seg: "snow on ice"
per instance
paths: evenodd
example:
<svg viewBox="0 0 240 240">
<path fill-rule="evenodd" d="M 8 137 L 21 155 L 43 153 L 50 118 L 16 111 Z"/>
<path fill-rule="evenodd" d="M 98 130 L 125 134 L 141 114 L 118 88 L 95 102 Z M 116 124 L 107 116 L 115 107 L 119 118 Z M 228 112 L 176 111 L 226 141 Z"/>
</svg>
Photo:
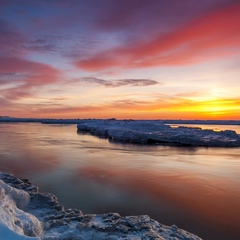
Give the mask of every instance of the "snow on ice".
<svg viewBox="0 0 240 240">
<path fill-rule="evenodd" d="M 24 211 L 28 207 L 30 200 L 30 195 L 26 192 L 12 187 L 0 180 L 0 240 L 15 240 L 30 239 L 39 240 L 40 238 L 31 238 L 26 236 L 42 236 L 43 231 L 41 223 L 36 217 Z"/>
<path fill-rule="evenodd" d="M 164 125 L 162 121 L 152 120 L 88 120 L 82 120 L 77 126 L 79 132 L 88 132 L 94 135 L 101 137 L 105 137 L 112 141 L 116 141 L 129 143 L 146 144 L 153 144 L 176 145 L 198 146 L 221 147 L 240 147 L 240 135 L 235 132 L 231 130 L 219 131 L 219 132 L 212 130 L 208 129 L 204 130 L 200 128 L 193 128 L 181 126 L 174 128 L 170 126 L 165 124 Z"/>
<path fill-rule="evenodd" d="M 235 125 L 240 125 L 240 121 L 234 120 L 159 120 L 124 120 L 108 119 L 104 120 L 94 119 L 47 119 L 23 118 L 1 117 L 0 115 L 0 122 L 37 122 L 45 124 L 77 124 L 78 132 L 87 132 L 100 137 L 105 137 L 112 141 L 117 141 L 129 143 L 148 144 L 178 145 L 193 146 L 222 147 L 240 147 L 240 135 L 233 130 L 217 131 L 206 129 L 186 127 L 181 126 L 177 127 L 172 127 L 166 124 L 196 124 Z"/>
<path fill-rule="evenodd" d="M 179 228 L 174 225 L 170 227 L 159 223 L 146 215 L 121 217 L 118 213 L 92 214 L 83 214 L 80 210 L 74 209 L 69 209 L 65 210 L 58 202 L 56 197 L 52 194 L 48 193 L 40 193 L 37 187 L 33 186 L 27 179 L 20 179 L 10 174 L 0 172 L 0 239 L 3 240 L 75 240 L 88 240 L 92 239 L 105 240 L 119 240 L 123 239 L 136 240 L 148 240 L 152 239 L 161 240 L 201 240 L 200 238 Z"/>
</svg>

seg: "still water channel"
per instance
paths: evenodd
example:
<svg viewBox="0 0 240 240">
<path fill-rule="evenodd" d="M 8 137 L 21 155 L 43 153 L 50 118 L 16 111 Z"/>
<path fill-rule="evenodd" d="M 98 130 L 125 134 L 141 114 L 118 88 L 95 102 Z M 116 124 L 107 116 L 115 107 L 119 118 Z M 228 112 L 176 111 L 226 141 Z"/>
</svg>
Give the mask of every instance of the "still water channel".
<svg viewBox="0 0 240 240">
<path fill-rule="evenodd" d="M 149 146 L 112 143 L 105 139 L 101 139 L 90 135 L 78 134 L 76 125 L 49 125 L 37 123 L 0 123 L 0 171 L 12 173 L 19 177 L 30 179 L 32 183 L 40 187 L 41 192 L 53 192 L 66 208 L 77 208 L 86 213 L 118 212 L 123 215 L 137 215 L 146 214 L 162 223 L 169 225 L 174 224 L 198 235 L 206 240 L 240 240 L 240 148 L 171 147 L 165 146 Z M 217 130 L 226 129 L 232 129 L 240 133 L 240 126 L 201 126 Z"/>
</svg>

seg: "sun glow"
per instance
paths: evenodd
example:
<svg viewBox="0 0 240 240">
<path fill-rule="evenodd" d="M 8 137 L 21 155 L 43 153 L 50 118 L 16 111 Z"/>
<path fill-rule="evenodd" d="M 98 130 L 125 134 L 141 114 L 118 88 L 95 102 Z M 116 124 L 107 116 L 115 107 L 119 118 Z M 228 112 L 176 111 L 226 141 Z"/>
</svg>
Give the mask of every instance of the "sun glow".
<svg viewBox="0 0 240 240">
<path fill-rule="evenodd" d="M 1 115 L 18 117 L 61 118 L 93 118 L 150 119 L 240 119 L 240 87 L 239 77 L 240 73 L 239 62 L 240 46 L 239 42 L 240 8 L 239 1 L 224 0 L 225 4 L 220 1 L 198 1 L 198 5 L 190 4 L 187 0 L 175 5 L 166 0 L 156 1 L 153 9 L 146 0 L 136 5 L 131 1 L 113 1 L 103 0 L 98 4 L 93 4 L 78 0 L 73 9 L 71 4 L 60 4 L 56 9 L 50 4 L 47 12 L 44 5 L 36 1 L 30 5 L 26 3 L 16 4 L 5 1 L 1 4 L 0 35 L 0 97 Z M 85 12 L 89 11 L 95 14 L 82 18 L 80 12 Z M 43 21 L 35 21 L 36 16 Z M 26 12 L 23 19 L 21 12 Z"/>
<path fill-rule="evenodd" d="M 228 99 L 216 99 L 214 100 L 199 102 L 192 103 L 190 106 L 182 107 L 180 111 L 183 112 L 185 108 L 185 111 L 199 114 L 199 116 L 204 116 L 208 118 L 229 118 L 229 120 L 232 116 L 236 116 L 236 115 L 240 110 L 240 105 L 238 100 L 232 99 L 234 100 Z"/>
</svg>

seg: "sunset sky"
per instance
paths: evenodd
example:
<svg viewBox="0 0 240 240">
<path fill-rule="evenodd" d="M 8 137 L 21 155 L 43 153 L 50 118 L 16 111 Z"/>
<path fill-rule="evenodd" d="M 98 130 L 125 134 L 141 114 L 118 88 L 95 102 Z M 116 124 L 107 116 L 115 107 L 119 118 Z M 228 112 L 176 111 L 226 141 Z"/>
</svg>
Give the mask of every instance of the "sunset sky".
<svg viewBox="0 0 240 240">
<path fill-rule="evenodd" d="M 240 119 L 240 0 L 76 0 L 0 0 L 0 116 L 55 118 L 87 118 L 150 119 Z"/>
</svg>

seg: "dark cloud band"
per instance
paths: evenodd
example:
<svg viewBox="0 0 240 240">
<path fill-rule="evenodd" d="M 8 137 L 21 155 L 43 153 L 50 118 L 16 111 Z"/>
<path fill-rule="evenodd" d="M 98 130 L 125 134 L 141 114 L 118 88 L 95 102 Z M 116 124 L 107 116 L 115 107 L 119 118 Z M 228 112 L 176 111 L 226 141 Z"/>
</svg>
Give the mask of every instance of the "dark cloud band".
<svg viewBox="0 0 240 240">
<path fill-rule="evenodd" d="M 112 87 L 131 86 L 136 87 L 143 86 L 148 86 L 160 84 L 159 82 L 154 80 L 148 79 L 129 79 L 111 80 L 106 80 L 97 78 L 89 77 L 85 77 L 80 79 L 77 81 L 84 83 L 96 84 L 101 85 L 107 87 Z"/>
</svg>

